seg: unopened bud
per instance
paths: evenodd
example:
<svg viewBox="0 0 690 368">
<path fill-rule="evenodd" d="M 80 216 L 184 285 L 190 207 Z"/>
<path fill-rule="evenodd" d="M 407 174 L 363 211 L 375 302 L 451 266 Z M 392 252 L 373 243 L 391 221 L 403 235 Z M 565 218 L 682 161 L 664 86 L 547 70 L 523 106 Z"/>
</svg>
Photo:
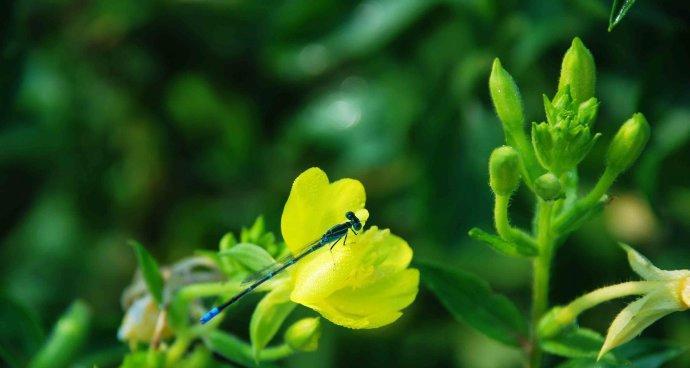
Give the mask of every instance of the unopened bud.
<svg viewBox="0 0 690 368">
<path fill-rule="evenodd" d="M 599 104 L 596 98 L 591 98 L 586 101 L 581 103 L 578 108 L 577 116 L 578 124 L 585 126 L 591 126 L 596 118 L 598 112 L 598 108 Z"/>
<path fill-rule="evenodd" d="M 534 189 L 536 194 L 542 199 L 546 201 L 554 200 L 562 197 L 562 187 L 558 178 L 554 174 L 550 173 L 546 173 L 537 178 L 534 183 Z"/>
<path fill-rule="evenodd" d="M 490 94 L 497 114 L 507 132 L 523 129 L 524 116 L 522 100 L 518 87 L 511 76 L 506 70 L 502 68 L 500 61 L 497 57 L 493 63 L 492 69 L 489 81 Z"/>
<path fill-rule="evenodd" d="M 490 186 L 496 195 L 504 196 L 508 196 L 518 187 L 520 180 L 520 169 L 519 156 L 516 150 L 509 146 L 502 146 L 494 150 L 490 157 L 489 164 Z"/>
<path fill-rule="evenodd" d="M 305 318 L 298 321 L 288 328 L 284 337 L 285 342 L 294 350 L 308 352 L 317 350 L 318 345 L 318 341 L 320 337 L 321 333 L 320 319 L 318 317 L 314 318 Z"/>
<path fill-rule="evenodd" d="M 571 46 L 565 54 L 562 63 L 561 72 L 558 86 L 559 90 L 570 84 L 571 94 L 576 103 L 580 103 L 594 96 L 596 79 L 596 69 L 593 57 L 589 50 L 586 48 L 580 39 L 576 37 L 573 40 Z"/>
<path fill-rule="evenodd" d="M 639 156 L 646 145 L 650 135 L 650 127 L 642 113 L 637 113 L 623 124 L 614 137 L 608 149 L 606 160 L 606 165 L 616 173 L 621 173 L 631 166 Z"/>
</svg>

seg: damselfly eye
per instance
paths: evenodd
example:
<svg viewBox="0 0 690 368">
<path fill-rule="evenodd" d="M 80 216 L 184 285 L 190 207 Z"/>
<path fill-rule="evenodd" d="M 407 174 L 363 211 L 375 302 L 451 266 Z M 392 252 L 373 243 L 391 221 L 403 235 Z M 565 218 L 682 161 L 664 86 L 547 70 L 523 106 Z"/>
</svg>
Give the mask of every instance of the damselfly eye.
<svg viewBox="0 0 690 368">
<path fill-rule="evenodd" d="M 345 215 L 346 218 L 351 221 L 358 221 L 358 220 L 355 215 L 352 211 L 347 211 Z"/>
</svg>

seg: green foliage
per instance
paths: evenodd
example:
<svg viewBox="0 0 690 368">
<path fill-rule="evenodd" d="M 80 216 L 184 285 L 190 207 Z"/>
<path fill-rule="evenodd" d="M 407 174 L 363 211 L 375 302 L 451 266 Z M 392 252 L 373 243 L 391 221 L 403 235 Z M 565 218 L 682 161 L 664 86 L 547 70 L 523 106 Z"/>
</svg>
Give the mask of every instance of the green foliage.
<svg viewBox="0 0 690 368">
<path fill-rule="evenodd" d="M 262 247 L 249 243 L 239 243 L 229 249 L 223 250 L 218 253 L 221 258 L 228 257 L 238 264 L 245 268 L 249 272 L 256 272 L 276 262 L 271 255 Z"/>
<path fill-rule="evenodd" d="M 529 257 L 537 255 L 538 251 L 534 246 L 530 246 L 529 243 L 513 242 L 507 241 L 498 236 L 486 232 L 478 228 L 472 228 L 468 233 L 470 237 L 476 240 L 481 241 L 488 245 L 493 249 L 500 253 L 510 256 L 517 257 Z"/>
<path fill-rule="evenodd" d="M 612 31 L 614 27 L 616 27 L 626 15 L 631 8 L 635 4 L 636 0 L 626 0 L 619 6 L 620 0 L 613 0 L 613 5 L 612 3 L 609 19 L 608 32 Z"/>
<path fill-rule="evenodd" d="M 160 306 L 163 302 L 163 294 L 164 282 L 157 263 L 151 254 L 139 243 L 135 241 L 130 241 L 130 245 L 134 249 L 138 264 L 149 292 Z"/>
<path fill-rule="evenodd" d="M 570 358 L 608 358 L 607 351 L 627 341 L 610 340 L 611 332 L 605 340 L 595 332 L 573 326 L 576 316 L 583 310 L 616 296 L 646 293 L 645 285 L 629 285 L 612 286 L 612 291 L 599 295 L 594 292 L 574 301 L 566 308 L 557 307 L 548 312 L 551 265 L 555 252 L 568 235 L 601 210 L 608 201 L 607 192 L 617 177 L 634 163 L 646 145 L 649 135 L 649 126 L 642 114 L 637 113 L 624 124 L 610 143 L 605 162 L 605 169 L 594 188 L 586 195 L 579 195 L 577 168 L 590 152 L 600 136 L 590 131 L 597 116 L 599 103 L 595 96 L 596 74 L 593 56 L 577 36 L 563 58 L 557 93 L 552 100 L 543 95 L 546 122 L 531 124 L 532 145 L 525 144 L 523 104 L 516 83 L 496 59 L 489 78 L 489 88 L 496 112 L 502 124 L 507 145 L 494 150 L 489 159 L 489 184 L 495 195 L 494 223 L 498 237 L 474 227 L 469 233 L 472 238 L 483 241 L 499 252 L 510 255 L 534 256 L 531 334 L 527 336 L 528 327 L 517 307 L 505 297 L 492 294 L 489 287 L 478 278 L 460 272 L 422 266 L 426 283 L 457 319 L 462 319 L 481 332 L 499 341 L 521 347 L 532 368 L 542 367 L 542 351 Z M 519 165 L 535 200 L 535 211 L 531 233 L 513 226 L 507 213 L 510 199 L 519 182 Z M 667 313 L 658 315 L 641 326 L 645 327 Z M 657 298 L 662 304 L 670 300 L 661 290 L 663 298 Z M 490 314 L 488 304 L 495 304 Z M 632 339 L 633 333 L 624 336 Z"/>
<path fill-rule="evenodd" d="M 45 338 L 43 331 L 31 309 L 3 295 L 0 295 L 0 320 L 2 324 L 2 328 L 0 328 L 0 358 L 9 365 L 17 367 L 22 366 L 26 366 L 29 358 L 38 350 Z"/>
<path fill-rule="evenodd" d="M 573 359 L 558 365 L 558 368 L 621 368 L 625 367 L 634 368 L 658 368 L 665 367 L 665 364 L 682 354 L 686 349 L 681 347 L 671 345 L 654 340 L 644 339 L 640 339 L 614 350 L 615 354 L 618 359 L 617 361 L 597 361 L 593 358 L 581 358 Z"/>
<path fill-rule="evenodd" d="M 256 362 L 260 361 L 261 352 L 277 333 L 279 329 L 286 319 L 297 305 L 289 299 L 290 289 L 278 287 L 267 294 L 259 303 L 255 309 L 250 322 L 250 336 L 252 347 L 253 356 Z"/>
<path fill-rule="evenodd" d="M 604 340 L 603 336 L 596 332 L 585 328 L 574 327 L 563 332 L 552 338 L 545 339 L 540 342 L 541 347 L 548 353 L 568 358 L 585 358 L 596 359 L 598 355 Z M 609 355 L 602 358 L 604 362 L 610 361 Z"/>
<path fill-rule="evenodd" d="M 124 360 L 120 366 L 120 368 L 163 368 L 165 365 L 165 357 L 162 353 L 154 351 L 142 351 L 140 352 L 135 352 L 127 355 Z"/>
<path fill-rule="evenodd" d="M 602 136 L 578 167 L 578 174 L 562 180 L 564 209 L 595 185 L 608 142 L 620 124 L 636 111 L 643 111 L 653 129 L 650 144 L 628 175 L 617 177 L 614 193 L 555 222 L 557 260 L 551 267 L 553 299 L 559 303 L 581 295 L 593 286 L 631 278 L 614 243 L 624 240 L 645 250 L 667 266 L 687 266 L 690 210 L 688 135 L 687 40 L 687 1 L 608 1 L 593 0 L 571 1 L 394 1 L 278 0 L 267 3 L 252 1 L 55 1 L 19 0 L 1 2 L 0 117 L 0 283 L 3 295 L 29 311 L 11 311 L 14 304 L 0 300 L 0 354 L 10 350 L 22 368 L 41 346 L 43 336 L 75 298 L 85 299 L 93 310 L 92 333 L 77 360 L 99 357 L 98 367 L 118 366 L 127 345 L 114 339 L 123 314 L 122 292 L 137 265 L 125 240 L 136 237 L 157 257 L 163 270 L 192 254 L 215 260 L 220 272 L 193 274 L 205 281 L 202 297 L 172 298 L 168 317 L 175 336 L 163 341 L 172 347 L 181 331 L 195 330 L 202 309 L 234 292 L 234 286 L 217 281 L 238 282 L 247 275 L 230 257 L 218 257 L 218 239 L 228 231 L 252 224 L 257 213 L 265 213 L 265 226 L 277 231 L 287 183 L 302 169 L 317 164 L 338 176 L 361 177 L 370 187 L 367 199 L 377 222 L 400 230 L 418 255 L 455 268 L 471 270 L 526 310 L 532 274 L 529 261 L 501 257 L 462 233 L 475 226 L 487 230 L 499 252 L 536 243 L 502 238 L 492 227 L 486 158 L 503 140 L 486 85 L 496 55 L 519 89 L 526 123 L 548 121 L 541 113 L 543 92 L 553 98 L 562 53 L 579 34 L 598 61 L 595 95 L 600 101 L 596 129 Z M 379 366 L 521 367 L 517 350 L 498 349 L 439 309 L 432 293 L 421 292 L 413 312 L 402 317 L 398 327 L 356 335 L 323 325 L 326 338 L 316 354 L 288 358 L 286 366 Z M 521 167 L 524 184 L 509 202 L 513 226 L 534 227 L 529 189 L 542 172 L 535 156 L 528 176 Z M 224 315 L 217 328 L 246 338 L 248 322 L 258 296 Z M 688 345 L 687 312 L 671 322 L 655 324 L 652 334 Z M 593 311 L 586 318 L 588 326 L 605 326 L 612 314 Z M 670 368 L 690 366 L 688 353 L 664 364 Z M 529 160 L 531 142 L 527 131 L 518 151 Z M 620 239 L 620 229 L 634 228 L 632 239 Z M 210 350 L 196 339 L 189 343 L 210 355 Z M 265 248 L 274 259 L 283 255 L 280 243 L 276 252 Z M 631 197 L 652 209 L 629 206 Z M 212 355 L 206 367 L 225 364 Z M 197 352 L 190 347 L 178 362 Z M 250 344 L 247 359 L 253 364 Z"/>
<path fill-rule="evenodd" d="M 222 356 L 228 360 L 239 364 L 246 367 L 276 367 L 273 364 L 264 362 L 258 363 L 253 359 L 252 348 L 242 341 L 235 337 L 220 331 L 212 331 L 203 338 L 203 342 L 208 349 Z M 274 355 L 275 350 L 264 352 L 264 355 Z"/>
<path fill-rule="evenodd" d="M 464 322 L 490 337 L 505 344 L 519 347 L 525 343 L 527 338 L 527 323 L 517 308 L 509 299 L 502 295 L 494 293 L 485 281 L 476 276 L 461 270 L 450 270 L 428 264 L 420 264 L 419 266 L 424 283 L 432 290 L 456 319 Z"/>
</svg>

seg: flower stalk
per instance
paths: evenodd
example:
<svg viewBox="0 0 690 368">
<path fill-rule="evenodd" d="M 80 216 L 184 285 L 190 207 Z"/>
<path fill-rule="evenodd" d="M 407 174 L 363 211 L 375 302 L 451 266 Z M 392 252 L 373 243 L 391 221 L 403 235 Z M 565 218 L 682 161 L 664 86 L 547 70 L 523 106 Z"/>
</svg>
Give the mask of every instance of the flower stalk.
<svg viewBox="0 0 690 368">
<path fill-rule="evenodd" d="M 572 323 L 579 313 L 609 299 L 628 295 L 643 294 L 660 285 L 655 281 L 643 281 L 610 286 L 582 296 L 567 306 L 554 308 L 549 313 L 549 290 L 551 266 L 557 245 L 562 244 L 568 234 L 580 227 L 588 219 L 600 211 L 608 201 L 608 192 L 618 176 L 631 166 L 643 150 L 649 137 L 649 127 L 643 115 L 637 113 L 622 125 L 609 146 L 602 175 L 592 189 L 584 196 L 579 196 L 577 168 L 602 135 L 592 131 L 598 112 L 599 102 L 595 96 L 596 74 L 594 58 L 579 38 L 575 38 L 563 59 L 558 89 L 552 99 L 543 95 L 545 120 L 531 124 L 531 141 L 527 138 L 523 103 L 519 89 L 513 78 L 503 67 L 498 59 L 494 61 L 489 81 L 489 87 L 493 104 L 504 131 L 506 144 L 492 152 L 489 162 L 489 184 L 495 195 L 494 212 L 494 223 L 498 238 L 474 228 L 469 234 L 501 250 L 519 244 L 533 247 L 533 253 L 519 253 L 525 257 L 533 257 L 532 304 L 531 312 L 532 330 L 531 341 L 525 348 L 530 368 L 540 368 L 542 363 L 540 339 Z M 508 209 L 509 203 L 521 179 L 533 193 L 536 203 L 533 231 L 529 233 L 511 225 Z M 667 302 L 661 310 L 656 310 L 647 321 L 678 305 L 659 291 L 657 297 L 649 297 L 653 305 L 658 299 Z M 616 338 L 608 341 L 607 349 L 625 339 Z M 613 335 L 627 337 L 631 331 L 623 330 Z M 666 283 L 662 289 L 669 290 L 673 287 Z M 517 252 L 503 252 L 510 255 Z M 645 324 L 639 323 L 636 328 Z"/>
<path fill-rule="evenodd" d="M 550 278 L 550 272 L 553 253 L 553 239 L 551 225 L 553 203 L 549 201 L 544 201 L 540 200 L 538 206 L 537 219 L 538 217 L 537 230 L 537 242 L 539 253 L 533 262 L 533 268 L 532 325 L 535 326 L 548 308 L 548 297 Z M 538 347 L 538 336 L 533 330 L 532 337 L 532 344 L 531 367 L 539 367 L 541 360 L 541 353 Z"/>
</svg>

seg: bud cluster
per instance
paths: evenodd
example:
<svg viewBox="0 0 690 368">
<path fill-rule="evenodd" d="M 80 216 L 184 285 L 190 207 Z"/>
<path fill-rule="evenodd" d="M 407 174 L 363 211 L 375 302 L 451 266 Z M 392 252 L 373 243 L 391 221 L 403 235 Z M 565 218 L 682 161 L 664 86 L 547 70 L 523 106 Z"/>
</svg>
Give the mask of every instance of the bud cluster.
<svg viewBox="0 0 690 368">
<path fill-rule="evenodd" d="M 567 85 L 557 93 L 552 102 L 544 95 L 544 105 L 546 113 L 547 122 L 533 123 L 532 128 L 532 140 L 536 155 L 540 163 L 549 171 L 559 175 L 571 170 L 577 166 L 588 153 L 601 134 L 591 135 L 591 126 L 597 114 L 598 103 L 595 97 L 579 104 L 572 98 L 569 85 Z"/>
</svg>

